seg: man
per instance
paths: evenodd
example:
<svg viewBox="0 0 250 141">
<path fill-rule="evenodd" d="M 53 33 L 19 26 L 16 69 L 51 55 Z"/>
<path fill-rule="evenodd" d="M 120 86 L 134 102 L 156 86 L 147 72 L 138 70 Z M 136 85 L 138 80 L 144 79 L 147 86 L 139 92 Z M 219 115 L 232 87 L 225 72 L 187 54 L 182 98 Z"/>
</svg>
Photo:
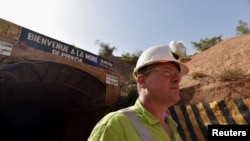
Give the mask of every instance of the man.
<svg viewBox="0 0 250 141">
<path fill-rule="evenodd" d="M 173 50 L 168 46 L 153 46 L 144 51 L 140 56 L 134 69 L 133 75 L 137 82 L 137 86 L 139 97 L 133 106 L 114 112 L 108 114 L 97 123 L 87 141 L 180 141 L 181 139 L 177 129 L 177 123 L 172 119 L 170 114 L 168 114 L 168 108 L 180 100 L 179 91 L 179 83 L 181 80 L 182 75 L 188 74 L 189 68 L 178 60 L 179 56 L 173 52 Z"/>
</svg>

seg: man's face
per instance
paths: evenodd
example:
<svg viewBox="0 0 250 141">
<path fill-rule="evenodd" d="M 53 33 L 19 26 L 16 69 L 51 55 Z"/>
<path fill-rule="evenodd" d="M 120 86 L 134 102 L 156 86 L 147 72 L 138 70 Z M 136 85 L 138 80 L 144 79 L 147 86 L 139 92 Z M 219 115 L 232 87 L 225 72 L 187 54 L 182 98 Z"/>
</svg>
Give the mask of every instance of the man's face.
<svg viewBox="0 0 250 141">
<path fill-rule="evenodd" d="M 145 74 L 145 85 L 147 90 L 150 97 L 151 98 L 157 102 L 159 102 L 166 105 L 166 106 L 170 106 L 179 101 L 180 100 L 179 91 L 179 82 L 181 81 L 181 77 L 180 73 L 177 69 L 176 66 L 169 62 L 167 63 L 163 63 L 151 66 L 147 70 L 144 74 Z"/>
</svg>

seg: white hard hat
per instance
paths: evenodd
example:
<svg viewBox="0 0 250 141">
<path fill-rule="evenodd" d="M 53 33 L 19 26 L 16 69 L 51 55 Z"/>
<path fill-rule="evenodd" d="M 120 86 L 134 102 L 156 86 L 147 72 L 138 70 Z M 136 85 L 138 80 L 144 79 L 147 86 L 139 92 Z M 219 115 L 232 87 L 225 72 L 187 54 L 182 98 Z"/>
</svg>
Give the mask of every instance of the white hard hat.
<svg viewBox="0 0 250 141">
<path fill-rule="evenodd" d="M 180 67 L 180 73 L 183 75 L 187 74 L 189 72 L 189 68 L 183 63 L 178 60 L 178 58 L 175 58 L 174 53 L 172 52 L 170 47 L 166 45 L 162 45 L 158 46 L 153 46 L 145 50 L 140 56 L 137 62 L 136 67 L 135 67 L 133 72 L 133 76 L 136 77 L 139 70 L 144 67 L 150 65 L 157 63 L 172 62 L 176 62 Z"/>
</svg>

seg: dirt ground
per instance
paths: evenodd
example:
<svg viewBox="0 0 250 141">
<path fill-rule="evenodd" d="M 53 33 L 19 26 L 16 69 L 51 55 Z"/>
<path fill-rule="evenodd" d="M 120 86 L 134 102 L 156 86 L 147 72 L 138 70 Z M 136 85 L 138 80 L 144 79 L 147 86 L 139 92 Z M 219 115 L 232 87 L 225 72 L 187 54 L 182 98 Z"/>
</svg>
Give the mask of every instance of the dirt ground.
<svg viewBox="0 0 250 141">
<path fill-rule="evenodd" d="M 179 104 L 192 104 L 202 102 L 218 101 L 222 100 L 229 99 L 243 98 L 250 97 L 250 35 L 243 36 L 238 36 L 227 39 L 224 40 L 214 46 L 203 52 L 190 56 L 185 63 L 189 67 L 190 71 L 188 75 L 183 76 L 182 80 L 180 84 L 181 88 L 180 93 L 182 98 Z M 240 75 L 236 78 L 229 81 L 220 81 L 221 74 L 224 74 L 231 70 L 232 70 L 236 73 L 237 71 Z M 194 78 L 198 74 L 202 74 L 207 76 Z"/>
</svg>

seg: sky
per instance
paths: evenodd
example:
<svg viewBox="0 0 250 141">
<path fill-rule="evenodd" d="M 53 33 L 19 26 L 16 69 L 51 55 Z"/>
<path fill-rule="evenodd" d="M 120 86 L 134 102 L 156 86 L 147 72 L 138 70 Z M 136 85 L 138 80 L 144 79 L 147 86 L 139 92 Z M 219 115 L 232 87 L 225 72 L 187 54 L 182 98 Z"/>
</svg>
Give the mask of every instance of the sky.
<svg viewBox="0 0 250 141">
<path fill-rule="evenodd" d="M 0 17 L 1 18 L 44 35 L 68 44 L 74 45 L 84 50 L 98 55 L 100 47 L 96 42 L 98 40 L 109 45 L 116 48 L 112 55 L 119 56 L 126 53 L 134 53 L 145 50 L 149 47 L 156 45 L 168 45 L 170 41 L 182 41 L 186 44 L 187 54 L 191 55 L 197 52 L 194 48 L 191 42 L 198 42 L 203 39 L 221 35 L 223 40 L 236 36 L 236 26 L 239 25 L 239 20 L 242 20 L 250 25 L 250 0 L 1 0 Z"/>
</svg>

